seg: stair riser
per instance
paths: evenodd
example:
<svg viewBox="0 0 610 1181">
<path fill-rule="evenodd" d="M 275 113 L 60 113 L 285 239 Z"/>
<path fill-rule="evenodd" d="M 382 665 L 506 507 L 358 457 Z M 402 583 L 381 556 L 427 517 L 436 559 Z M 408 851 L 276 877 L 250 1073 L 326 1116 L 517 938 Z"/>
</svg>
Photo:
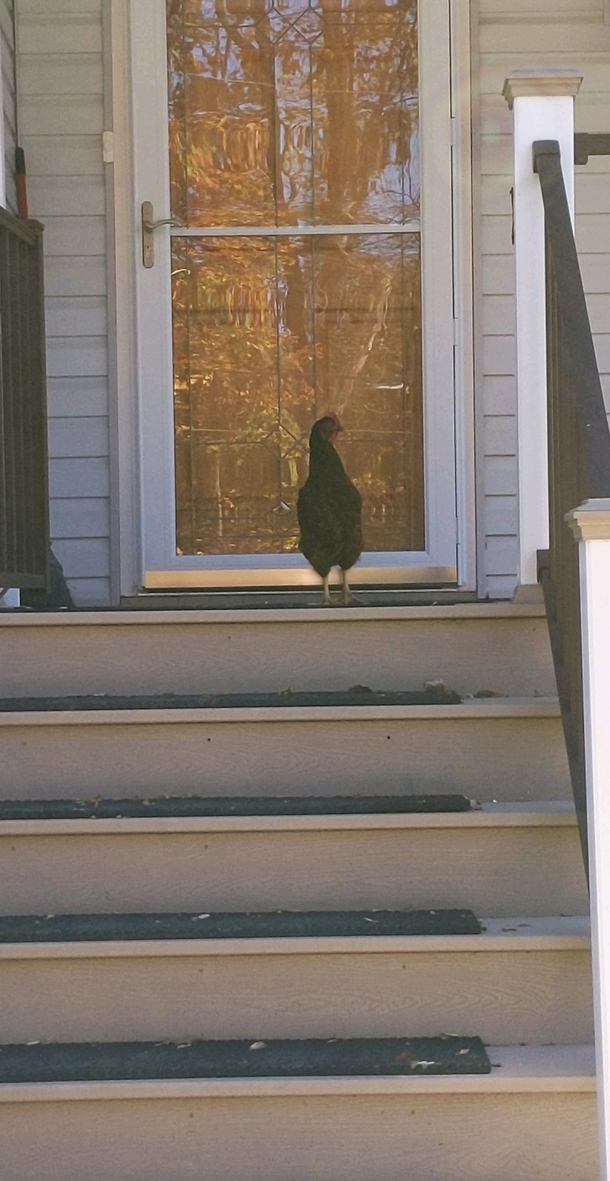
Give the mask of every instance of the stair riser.
<svg viewBox="0 0 610 1181">
<path fill-rule="evenodd" d="M 344 690 L 358 683 L 381 689 L 420 689 L 426 680 L 440 678 L 461 694 L 487 688 L 506 695 L 553 695 L 556 689 L 545 618 L 358 620 L 333 612 L 331 620 L 319 619 L 313 611 L 306 622 L 179 623 L 87 625 L 0 626 L 0 696 L 13 696 L 106 693 L 122 694 L 281 691 L 290 686 L 293 690 Z"/>
<path fill-rule="evenodd" d="M 337 794 L 413 791 L 459 792 L 487 800 L 568 799 L 572 795 L 559 717 L 451 718 L 356 721 L 289 721 L 181 722 L 176 719 L 164 724 L 123 724 L 98 716 L 94 722 L 0 726 L 0 791 L 4 798 L 123 796 L 201 793 L 214 795 Z"/>
<path fill-rule="evenodd" d="M 141 957 L 76 960 L 0 961 L 0 992 L 4 999 L 0 1019 L 0 1041 L 115 1041 L 203 1038 L 265 1038 L 437 1036 L 440 1032 L 479 1035 L 487 1044 L 587 1044 L 593 1039 L 589 953 L 574 951 L 353 954 Z"/>
<path fill-rule="evenodd" d="M 0 1135 L 3 1145 L 3 1181 L 82 1181 L 85 1175 L 93 1181 L 201 1181 L 362 1181 L 492 1181 L 598 1181 L 596 1103 L 594 1094 L 567 1094 L 468 1096 L 376 1096 L 51 1103 L 6 1105 L 0 1109 Z"/>
<path fill-rule="evenodd" d="M 489 917 L 588 913 L 588 900 L 576 827 L 410 829 L 344 832 L 222 833 L 32 837 L 0 838 L 0 907 L 4 914 L 236 910 L 467 907 Z"/>
</svg>

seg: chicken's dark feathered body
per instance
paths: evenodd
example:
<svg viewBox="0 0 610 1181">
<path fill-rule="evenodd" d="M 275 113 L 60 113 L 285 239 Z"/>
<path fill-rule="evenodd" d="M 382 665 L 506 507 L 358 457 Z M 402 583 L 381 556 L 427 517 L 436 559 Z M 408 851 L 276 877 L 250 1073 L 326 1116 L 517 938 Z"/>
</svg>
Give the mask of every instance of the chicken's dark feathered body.
<svg viewBox="0 0 610 1181">
<path fill-rule="evenodd" d="M 338 566 L 345 574 L 357 561 L 362 551 L 362 497 L 344 470 L 343 464 L 333 444 L 333 440 L 342 429 L 335 415 L 328 415 L 315 423 L 310 436 L 310 462 L 308 479 L 299 493 L 297 507 L 300 536 L 299 544 L 301 551 L 325 583 L 325 602 L 329 601 L 327 580 L 332 566 Z M 349 588 L 344 576 L 344 601 L 348 602 Z"/>
</svg>

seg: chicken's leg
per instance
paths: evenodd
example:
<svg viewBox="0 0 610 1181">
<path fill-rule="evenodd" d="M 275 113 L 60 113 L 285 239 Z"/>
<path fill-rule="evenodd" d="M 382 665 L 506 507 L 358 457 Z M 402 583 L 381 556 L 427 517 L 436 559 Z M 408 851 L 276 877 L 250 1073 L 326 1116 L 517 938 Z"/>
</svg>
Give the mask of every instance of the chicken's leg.
<svg viewBox="0 0 610 1181">
<path fill-rule="evenodd" d="M 333 601 L 330 594 L 329 584 L 330 573 L 323 578 L 323 606 L 333 606 Z"/>
<path fill-rule="evenodd" d="M 357 597 L 351 592 L 348 581 L 348 573 L 346 570 L 342 570 L 342 578 L 343 588 L 340 603 L 341 605 L 346 606 L 353 604 L 357 604 L 359 601 Z"/>
</svg>

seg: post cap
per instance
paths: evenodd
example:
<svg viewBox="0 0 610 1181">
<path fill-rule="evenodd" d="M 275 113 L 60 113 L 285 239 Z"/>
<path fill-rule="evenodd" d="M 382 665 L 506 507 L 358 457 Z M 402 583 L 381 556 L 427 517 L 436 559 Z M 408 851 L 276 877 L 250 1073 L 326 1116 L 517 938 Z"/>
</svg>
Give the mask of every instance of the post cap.
<svg viewBox="0 0 610 1181">
<path fill-rule="evenodd" d="M 537 68 L 523 68 L 514 71 L 506 78 L 502 93 L 512 110 L 514 98 L 523 97 L 575 97 L 579 90 L 583 80 L 583 73 L 575 67 L 539 67 Z"/>
<path fill-rule="evenodd" d="M 610 498 L 589 499 L 566 515 L 566 520 L 577 541 L 610 540 Z"/>
</svg>

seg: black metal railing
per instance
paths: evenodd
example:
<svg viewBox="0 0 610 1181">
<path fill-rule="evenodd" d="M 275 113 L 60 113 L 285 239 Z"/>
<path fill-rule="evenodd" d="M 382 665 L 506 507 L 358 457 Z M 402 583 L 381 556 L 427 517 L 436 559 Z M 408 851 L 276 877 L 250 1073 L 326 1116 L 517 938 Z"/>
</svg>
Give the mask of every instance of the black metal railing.
<svg viewBox="0 0 610 1181">
<path fill-rule="evenodd" d="M 564 729 L 583 853 L 587 865 L 587 844 L 579 568 L 578 547 L 566 522 L 566 514 L 588 499 L 610 497 L 610 436 L 561 164 L 559 144 L 555 141 L 539 141 L 533 145 L 534 169 L 539 175 L 545 214 L 547 348 L 550 550 L 539 554 L 539 578 L 543 586 Z"/>
<path fill-rule="evenodd" d="M 48 584 L 49 552 L 47 432 L 43 260 L 43 231 L 40 223 L 20 220 L 0 207 L 0 587 L 46 588 Z"/>
</svg>

